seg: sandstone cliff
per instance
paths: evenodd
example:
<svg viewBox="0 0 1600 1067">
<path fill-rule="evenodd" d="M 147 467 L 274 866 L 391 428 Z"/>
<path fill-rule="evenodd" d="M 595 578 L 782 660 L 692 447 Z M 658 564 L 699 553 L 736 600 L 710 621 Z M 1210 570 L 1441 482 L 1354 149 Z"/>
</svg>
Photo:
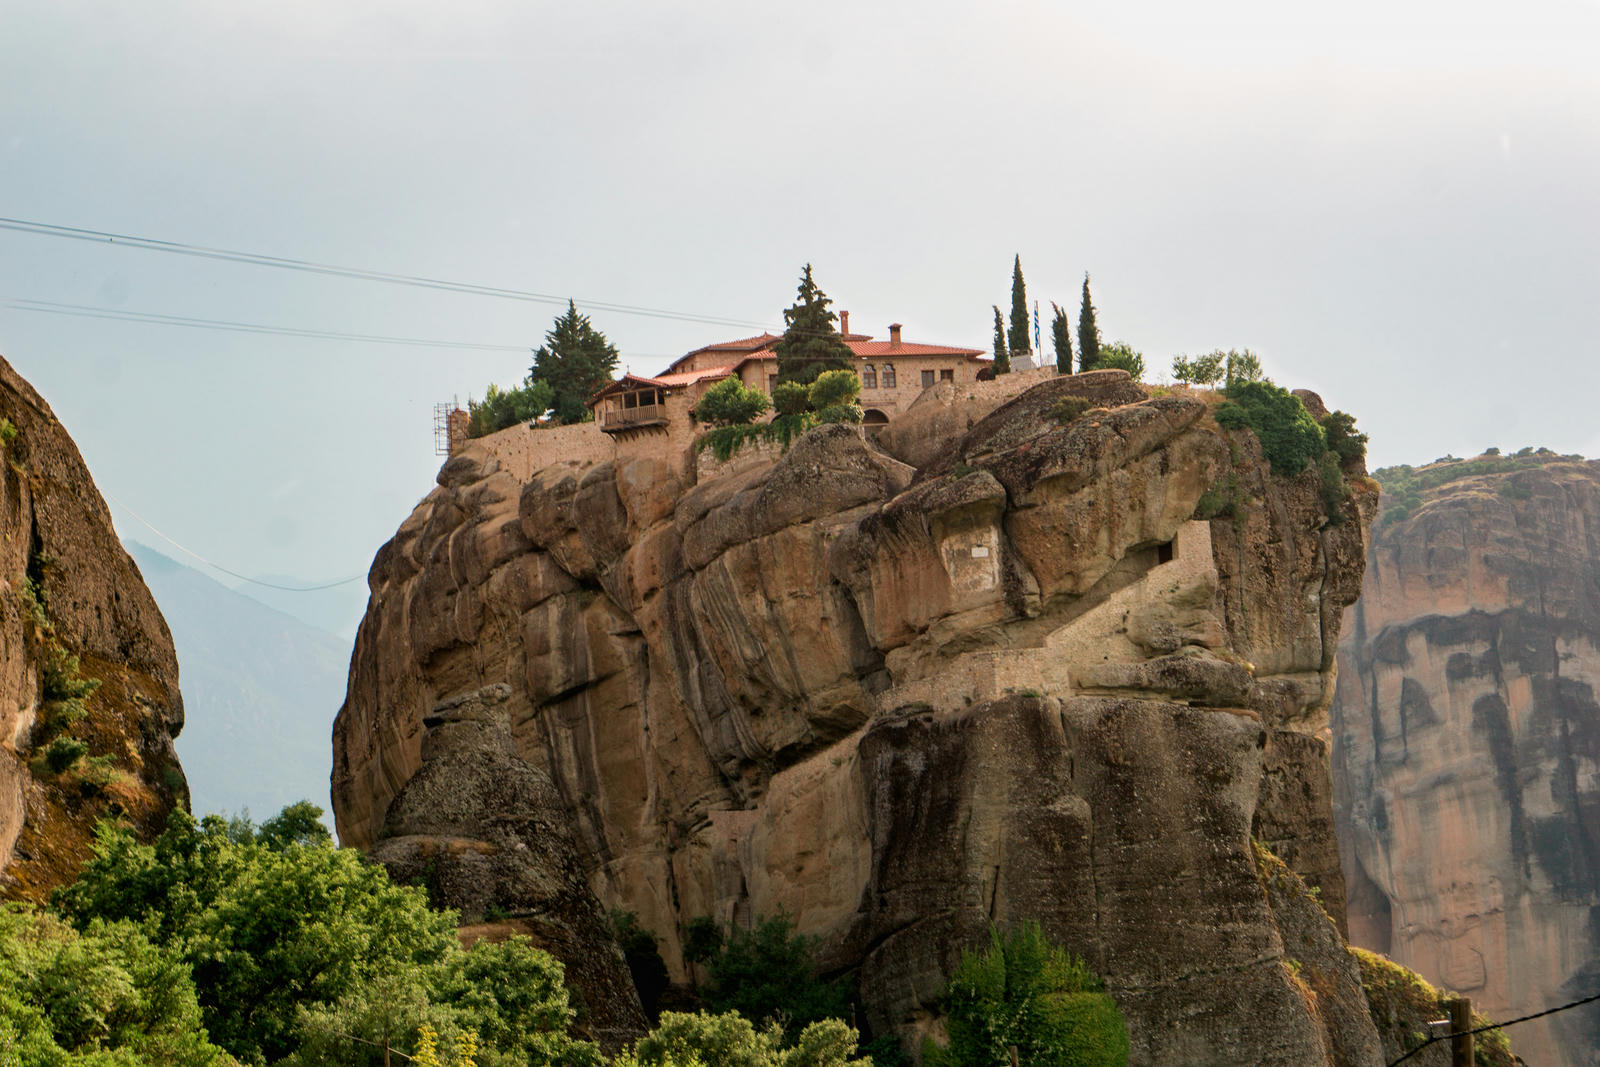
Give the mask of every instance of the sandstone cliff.
<svg viewBox="0 0 1600 1067">
<path fill-rule="evenodd" d="M 118 541 L 108 512 L 73 442 L 43 400 L 4 360 L 0 362 L 0 580 L 0 884 L 0 898 L 42 899 L 50 889 L 74 878 L 87 855 L 96 819 L 110 814 L 125 818 L 143 835 L 158 833 L 175 804 L 186 803 L 186 784 L 171 743 L 184 722 L 176 660 L 169 632 L 137 569 Z M 86 752 L 58 772 L 45 760 L 48 741 L 74 736 L 86 744 Z M 72 750 L 57 746 L 58 766 Z"/>
<path fill-rule="evenodd" d="M 1600 679 L 1600 463 L 1536 456 L 1439 465 L 1418 473 L 1427 481 L 1450 480 L 1414 495 L 1411 515 L 1398 511 L 1374 532 L 1362 595 L 1346 622 L 1334 722 L 1337 807 L 1349 885 L 1351 938 L 1463 993 L 1494 1018 L 1522 1015 L 1600 991 L 1600 791 L 1600 711 L 1593 688 Z M 1582 1008 L 1514 1029 L 1516 1049 L 1532 1064 L 1600 1064 L 1600 1012 Z M 1461 478 L 1476 465 L 1497 470 Z"/>
<path fill-rule="evenodd" d="M 615 462 L 556 464 L 520 478 L 488 437 L 446 462 L 432 491 L 375 559 L 346 701 L 335 724 L 334 806 L 342 841 L 369 849 L 395 830 L 404 790 L 423 765 L 424 717 L 444 698 L 503 683 L 516 753 L 549 778 L 596 894 L 661 935 L 669 965 L 683 974 L 677 934 L 696 915 L 740 923 L 782 909 L 822 940 L 826 964 L 854 976 L 865 1023 L 913 1037 L 938 1025 L 931 1010 L 962 947 L 983 941 L 989 922 L 1034 919 L 1103 974 L 1128 1018 L 1136 1063 L 1381 1064 L 1381 1046 L 1341 937 L 1307 890 L 1342 924 L 1342 880 L 1331 821 L 1325 738 L 1340 613 L 1357 594 L 1375 493 L 1353 468 L 1345 522 L 1329 522 L 1313 471 L 1291 480 L 1269 474 L 1253 435 L 1219 430 L 1203 393 L 1150 396 L 1117 370 L 1050 380 L 1003 404 L 936 390 L 875 442 L 844 426 L 813 430 L 779 459 L 736 461 L 703 477 L 680 457 L 623 447 Z M 1268 897 L 1251 836 L 1270 844 L 1301 893 Z M 1057 402 L 1076 394 L 1099 406 L 1065 422 Z"/>
</svg>

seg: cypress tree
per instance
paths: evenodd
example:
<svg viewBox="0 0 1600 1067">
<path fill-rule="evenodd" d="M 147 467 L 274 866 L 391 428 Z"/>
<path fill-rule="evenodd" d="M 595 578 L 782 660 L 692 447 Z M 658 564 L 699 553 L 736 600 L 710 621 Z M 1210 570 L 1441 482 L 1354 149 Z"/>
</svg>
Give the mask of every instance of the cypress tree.
<svg viewBox="0 0 1600 1067">
<path fill-rule="evenodd" d="M 1022 354 L 1031 352 L 1029 329 L 1029 321 L 1024 281 L 1020 265 L 1020 254 L 1015 258 L 1012 285 L 1012 297 L 1009 324 L 1008 344 L 1011 353 Z"/>
<path fill-rule="evenodd" d="M 1089 276 L 1086 272 L 1082 290 L 1082 301 L 1078 324 L 1079 346 L 1079 372 L 1093 369 L 1098 364 L 1100 356 L 1100 336 L 1095 317 L 1095 310 L 1091 300 L 1089 284 Z"/>
<path fill-rule="evenodd" d="M 777 355 L 778 381 L 809 384 L 825 371 L 836 369 L 855 370 L 855 356 L 834 327 L 837 316 L 829 308 L 831 301 L 814 282 L 810 263 L 804 267 L 795 304 L 783 312 L 786 328 L 782 338 L 774 346 Z"/>
<path fill-rule="evenodd" d="M 1056 366 L 1059 374 L 1072 374 L 1072 360 L 1071 323 L 1065 310 L 1052 301 L 1053 316 L 1051 326 L 1052 339 L 1056 358 Z"/>
<path fill-rule="evenodd" d="M 996 376 L 1010 372 L 1010 358 L 1007 346 L 1006 329 L 1002 314 L 998 306 L 994 306 L 994 354 L 993 371 Z"/>
</svg>

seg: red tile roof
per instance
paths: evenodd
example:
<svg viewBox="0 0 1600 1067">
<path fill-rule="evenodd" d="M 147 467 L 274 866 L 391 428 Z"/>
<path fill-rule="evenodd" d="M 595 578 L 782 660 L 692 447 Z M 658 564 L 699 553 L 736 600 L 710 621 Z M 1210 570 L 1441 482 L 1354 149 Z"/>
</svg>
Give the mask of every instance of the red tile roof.
<svg viewBox="0 0 1600 1067">
<path fill-rule="evenodd" d="M 848 341 L 848 345 L 859 358 L 891 358 L 897 356 L 930 356 L 943 355 L 975 358 L 983 355 L 983 350 L 949 346 L 903 342 L 897 346 L 891 341 Z"/>
</svg>

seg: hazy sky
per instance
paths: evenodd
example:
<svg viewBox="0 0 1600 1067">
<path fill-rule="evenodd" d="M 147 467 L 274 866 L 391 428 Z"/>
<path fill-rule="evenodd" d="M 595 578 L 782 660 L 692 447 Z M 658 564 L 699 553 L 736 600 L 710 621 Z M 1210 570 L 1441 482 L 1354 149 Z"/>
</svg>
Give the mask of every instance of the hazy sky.
<svg viewBox="0 0 1600 1067">
<path fill-rule="evenodd" d="M 0 0 L 0 216 L 779 326 L 803 263 L 865 333 L 901 320 L 908 338 L 988 347 L 994 304 L 1008 302 L 1012 255 L 1020 252 L 1031 296 L 1075 307 L 1088 270 L 1106 338 L 1129 341 L 1159 373 L 1176 353 L 1248 345 L 1282 384 L 1313 387 L 1360 419 L 1378 465 L 1529 444 L 1600 454 L 1600 360 L 1600 3 L 1342 3 L 1325 11 L 1277 3 L 711 3 L 101 2 Z M 359 573 L 433 481 L 432 404 L 523 376 L 528 355 L 287 338 L 47 314 L 14 306 L 21 300 L 328 331 L 535 347 L 558 308 L 203 260 L 0 230 L 0 352 L 44 393 L 80 445 L 101 488 L 195 551 L 239 571 L 331 579 Z M 651 372 L 684 350 L 756 330 L 594 312 L 633 370 Z M 124 532 L 155 542 L 118 508 Z"/>
</svg>

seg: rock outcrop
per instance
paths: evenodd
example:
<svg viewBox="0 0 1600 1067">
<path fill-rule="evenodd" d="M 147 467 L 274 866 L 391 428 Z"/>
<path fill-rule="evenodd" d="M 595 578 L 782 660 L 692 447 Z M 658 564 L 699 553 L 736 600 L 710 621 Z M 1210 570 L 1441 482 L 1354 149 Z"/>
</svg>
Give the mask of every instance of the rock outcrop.
<svg viewBox="0 0 1600 1067">
<path fill-rule="evenodd" d="M 1433 481 L 1485 467 L 1492 472 L 1453 478 L 1422 492 L 1410 515 L 1383 522 L 1373 535 L 1362 596 L 1346 621 L 1334 721 L 1337 810 L 1349 884 L 1350 937 L 1471 998 L 1477 1008 L 1504 1020 L 1600 991 L 1600 763 L 1600 487 L 1600 463 L 1534 456 L 1439 465 L 1418 473 Z M 1531 1064 L 1600 1064 L 1600 1012 L 1586 1007 L 1520 1026 L 1513 1033 L 1517 1049 Z"/>
<path fill-rule="evenodd" d="M 177 664 L 169 631 L 137 568 L 117 540 L 110 516 L 73 442 L 42 398 L 6 361 L 0 360 L 0 549 L 0 855 L 0 899 L 42 900 L 51 889 L 72 880 L 89 854 L 96 819 L 110 814 L 124 818 L 143 836 L 158 834 L 173 806 L 186 803 L 187 786 L 171 742 L 184 723 Z M 64 759 L 72 750 L 56 746 L 56 770 L 45 756 L 49 741 L 74 737 L 87 747 L 70 765 Z"/>
<path fill-rule="evenodd" d="M 475 442 L 441 468 L 438 485 L 375 558 L 346 701 L 335 724 L 334 806 L 342 841 L 372 849 L 424 762 L 424 718 L 442 697 L 502 683 L 517 753 L 549 776 L 597 896 L 639 914 L 681 977 L 680 929 L 697 915 L 735 923 L 784 910 L 820 941 L 825 965 L 853 976 L 865 1025 L 915 1038 L 936 1025 L 936 1001 L 962 947 L 983 942 L 990 922 L 1033 920 L 1102 973 L 1128 1019 L 1136 1064 L 1379 1064 L 1379 1040 L 1327 913 L 1343 923 L 1342 883 L 1331 820 L 1325 738 L 1340 614 L 1358 592 L 1375 492 L 1353 468 L 1345 522 L 1330 522 L 1313 471 L 1292 480 L 1270 475 L 1252 434 L 1219 430 L 1206 393 L 1150 396 L 1118 370 L 1054 379 L 982 411 L 952 396 L 874 442 L 846 426 L 814 429 L 780 458 L 701 476 L 682 458 L 620 448 L 616 462 L 554 465 L 519 479 L 497 457 L 494 437 Z M 1251 837 L 1270 845 L 1309 904 L 1269 899 Z M 1322 986 L 1308 985 L 1287 964 L 1283 908 L 1321 965 Z M 1234 514 L 1215 518 L 1213 487 L 1232 489 Z M 1070 395 L 1100 405 L 1072 419 Z M 1307 935 L 1309 906 L 1328 928 Z"/>
</svg>

